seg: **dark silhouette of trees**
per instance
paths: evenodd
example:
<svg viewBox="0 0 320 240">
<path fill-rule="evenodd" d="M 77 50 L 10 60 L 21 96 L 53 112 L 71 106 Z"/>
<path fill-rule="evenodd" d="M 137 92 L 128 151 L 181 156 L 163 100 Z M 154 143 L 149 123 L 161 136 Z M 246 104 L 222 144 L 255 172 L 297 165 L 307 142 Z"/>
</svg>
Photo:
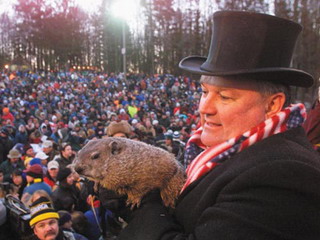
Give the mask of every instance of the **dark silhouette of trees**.
<svg viewBox="0 0 320 240">
<path fill-rule="evenodd" d="M 242 10 L 269 13 L 299 22 L 304 28 L 297 44 L 294 58 L 292 63 L 294 67 L 307 71 L 319 79 L 320 71 L 320 0 L 214 0 L 141 0 L 141 10 L 140 19 L 142 23 L 139 32 L 135 32 L 130 28 L 130 24 L 114 16 L 111 12 L 111 7 L 115 0 L 102 0 L 100 9 L 93 13 L 89 13 L 77 6 L 74 0 L 57 0 L 53 1 L 37 0 L 18 0 L 14 6 L 14 16 L 4 12 L 0 17 L 0 66 L 18 58 L 23 58 L 34 69 L 52 70 L 57 69 L 67 69 L 77 66 L 92 66 L 107 72 L 119 72 L 123 70 L 123 64 L 121 51 L 122 45 L 122 26 L 125 26 L 127 66 L 128 71 L 150 74 L 160 73 L 183 74 L 178 68 L 178 62 L 184 57 L 190 55 L 206 55 L 209 47 L 213 24 L 212 15 L 216 10 Z M 311 102 L 317 94 L 317 88 L 306 90 L 295 88 L 294 93 L 294 99 Z"/>
</svg>

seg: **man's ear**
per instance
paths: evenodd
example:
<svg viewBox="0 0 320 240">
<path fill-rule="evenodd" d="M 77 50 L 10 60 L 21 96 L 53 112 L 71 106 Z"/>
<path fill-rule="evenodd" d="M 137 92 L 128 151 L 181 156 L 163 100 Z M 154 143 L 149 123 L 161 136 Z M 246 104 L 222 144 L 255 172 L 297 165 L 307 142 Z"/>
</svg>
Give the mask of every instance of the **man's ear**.
<svg viewBox="0 0 320 240">
<path fill-rule="evenodd" d="M 35 226 L 33 226 L 33 230 L 35 235 L 37 234 L 37 228 L 36 230 Z"/>
<path fill-rule="evenodd" d="M 278 113 L 282 110 L 286 100 L 286 97 L 284 93 L 280 92 L 272 95 L 267 98 L 266 115 L 266 119 L 267 119 L 273 116 Z"/>
</svg>

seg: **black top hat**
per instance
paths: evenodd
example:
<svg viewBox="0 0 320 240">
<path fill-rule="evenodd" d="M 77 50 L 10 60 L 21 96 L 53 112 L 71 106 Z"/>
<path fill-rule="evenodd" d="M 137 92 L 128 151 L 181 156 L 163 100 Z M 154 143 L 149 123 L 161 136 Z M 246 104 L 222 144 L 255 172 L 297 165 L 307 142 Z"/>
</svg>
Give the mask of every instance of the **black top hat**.
<svg viewBox="0 0 320 240">
<path fill-rule="evenodd" d="M 214 22 L 212 38 L 208 57 L 194 56 L 187 57 L 181 60 L 179 67 L 190 72 L 204 75 L 215 76 L 239 76 L 250 77 L 254 79 L 272 81 L 289 85 L 304 87 L 311 87 L 315 81 L 310 74 L 300 70 L 290 68 L 290 64 L 295 44 L 298 36 L 302 28 L 299 24 L 285 19 L 269 15 L 250 12 L 228 11 L 221 11 L 214 14 Z"/>
</svg>

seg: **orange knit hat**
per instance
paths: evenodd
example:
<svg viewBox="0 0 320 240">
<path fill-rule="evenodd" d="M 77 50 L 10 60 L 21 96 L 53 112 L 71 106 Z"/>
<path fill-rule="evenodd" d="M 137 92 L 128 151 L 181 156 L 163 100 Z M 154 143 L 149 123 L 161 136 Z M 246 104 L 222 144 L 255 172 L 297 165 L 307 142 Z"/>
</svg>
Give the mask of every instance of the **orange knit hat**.
<svg viewBox="0 0 320 240">
<path fill-rule="evenodd" d="M 5 114 L 9 113 L 9 109 L 10 108 L 7 107 L 3 108 L 2 112 L 3 110 L 3 114 L 4 112 Z"/>
</svg>

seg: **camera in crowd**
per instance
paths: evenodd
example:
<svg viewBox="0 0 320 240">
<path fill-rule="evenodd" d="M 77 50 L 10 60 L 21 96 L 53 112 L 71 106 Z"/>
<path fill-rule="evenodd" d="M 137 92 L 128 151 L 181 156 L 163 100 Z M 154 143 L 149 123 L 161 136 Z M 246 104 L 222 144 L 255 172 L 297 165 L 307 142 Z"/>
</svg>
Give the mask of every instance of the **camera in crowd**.
<svg viewBox="0 0 320 240">
<path fill-rule="evenodd" d="M 10 235 L 9 238 L 15 239 L 28 240 L 33 239 L 33 232 L 29 224 L 29 222 L 31 217 L 29 209 L 17 198 L 9 194 L 8 194 L 3 198 L 2 202 L 6 209 L 6 221 L 5 225 L 7 230 L 6 234 Z M 1 189 L 9 192 L 10 188 L 10 184 L 1 183 Z"/>
</svg>

